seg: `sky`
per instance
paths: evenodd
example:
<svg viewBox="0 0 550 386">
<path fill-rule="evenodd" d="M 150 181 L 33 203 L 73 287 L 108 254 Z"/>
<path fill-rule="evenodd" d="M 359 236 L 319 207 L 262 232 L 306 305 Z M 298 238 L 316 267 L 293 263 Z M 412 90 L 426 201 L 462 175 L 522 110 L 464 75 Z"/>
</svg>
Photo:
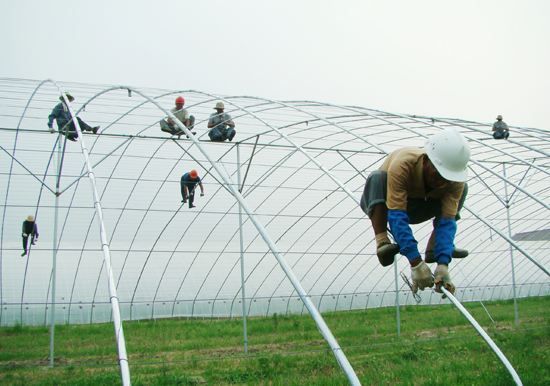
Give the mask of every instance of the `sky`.
<svg viewBox="0 0 550 386">
<path fill-rule="evenodd" d="M 0 77 L 64 81 L 202 91 L 217 94 L 254 96 L 282 100 L 309 100 L 358 106 L 398 113 L 459 118 L 491 124 L 499 113 L 509 125 L 550 129 L 550 22 L 550 0 L 465 0 L 459 1 L 437 0 L 272 0 L 194 0 L 89 0 L 0 0 Z"/>
</svg>

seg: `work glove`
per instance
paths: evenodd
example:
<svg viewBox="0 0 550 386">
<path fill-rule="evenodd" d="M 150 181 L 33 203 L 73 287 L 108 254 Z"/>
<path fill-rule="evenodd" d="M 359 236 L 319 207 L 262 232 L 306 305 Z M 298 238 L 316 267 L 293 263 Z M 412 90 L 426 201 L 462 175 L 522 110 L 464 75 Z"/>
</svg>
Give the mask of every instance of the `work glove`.
<svg viewBox="0 0 550 386">
<path fill-rule="evenodd" d="M 454 285 L 451 281 L 450 275 L 448 271 L 448 266 L 444 264 L 438 264 L 436 269 L 434 273 L 435 279 L 435 291 L 439 293 L 443 293 L 440 286 L 442 286 L 454 295 L 456 289 Z"/>
<path fill-rule="evenodd" d="M 28 234 L 24 233 L 22 233 L 23 238 L 24 237 L 28 237 Z"/>
<path fill-rule="evenodd" d="M 418 289 L 423 290 L 427 287 L 433 287 L 434 281 L 432 273 L 430 269 L 426 263 L 423 261 L 415 267 L 411 267 L 412 287 L 413 293 L 417 293 Z"/>
<path fill-rule="evenodd" d="M 53 127 L 49 127 L 49 132 L 51 133 L 55 133 L 55 131 Z"/>
</svg>

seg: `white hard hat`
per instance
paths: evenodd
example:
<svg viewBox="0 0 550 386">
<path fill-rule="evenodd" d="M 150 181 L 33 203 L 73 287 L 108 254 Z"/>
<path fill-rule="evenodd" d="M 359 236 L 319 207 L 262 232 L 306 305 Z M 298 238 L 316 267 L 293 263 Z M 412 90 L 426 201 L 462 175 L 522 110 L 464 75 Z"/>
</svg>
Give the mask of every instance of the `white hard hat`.
<svg viewBox="0 0 550 386">
<path fill-rule="evenodd" d="M 429 159 L 442 177 L 450 181 L 465 182 L 468 174 L 467 167 L 470 157 L 470 149 L 465 137 L 454 128 L 448 128 L 428 138 L 424 146 Z"/>
<path fill-rule="evenodd" d="M 215 108 L 216 109 L 224 109 L 224 103 L 220 101 L 221 102 L 217 102 Z"/>
<path fill-rule="evenodd" d="M 34 221 L 34 216 L 30 215 L 28 216 L 27 217 L 27 221 L 32 222 Z"/>
</svg>

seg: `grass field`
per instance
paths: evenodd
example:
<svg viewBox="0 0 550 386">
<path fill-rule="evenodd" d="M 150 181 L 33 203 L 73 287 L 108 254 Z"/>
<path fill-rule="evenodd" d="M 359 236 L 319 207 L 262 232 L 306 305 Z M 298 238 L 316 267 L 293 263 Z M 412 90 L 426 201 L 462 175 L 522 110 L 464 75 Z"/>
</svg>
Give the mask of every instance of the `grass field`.
<svg viewBox="0 0 550 386">
<path fill-rule="evenodd" d="M 275 316 L 268 318 L 252 318 L 248 320 L 249 354 L 243 352 L 242 320 L 214 319 L 205 320 L 175 319 L 124 323 L 132 381 L 133 385 L 258 384 L 295 385 L 346 385 L 347 380 L 309 316 Z M 513 380 L 501 362 L 459 312 L 451 305 L 436 306 L 406 306 L 401 309 L 401 338 L 396 335 L 395 308 L 324 314 L 326 321 L 364 385 L 514 385 Z M 56 367 L 48 368 L 49 334 L 47 327 L 13 327 L 0 329 L 0 385 L 107 385 L 120 383 L 112 324 L 56 326 Z M 550 385 L 550 297 L 519 300 L 520 325 L 515 327 L 512 301 L 484 303 L 495 323 L 489 317 L 480 303 L 467 303 L 466 307 L 490 335 L 513 365 L 525 385 Z"/>
</svg>

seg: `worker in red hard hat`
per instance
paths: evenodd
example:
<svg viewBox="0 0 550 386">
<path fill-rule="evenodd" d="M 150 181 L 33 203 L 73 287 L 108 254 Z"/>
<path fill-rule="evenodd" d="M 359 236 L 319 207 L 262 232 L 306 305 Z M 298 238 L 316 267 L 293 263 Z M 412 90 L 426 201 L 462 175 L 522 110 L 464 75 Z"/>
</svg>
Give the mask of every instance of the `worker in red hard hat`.
<svg viewBox="0 0 550 386">
<path fill-rule="evenodd" d="M 181 178 L 180 183 L 182 199 L 181 203 L 186 203 L 189 199 L 189 208 L 195 208 L 194 201 L 195 189 L 197 185 L 199 186 L 201 191 L 200 196 L 204 196 L 204 189 L 200 178 L 197 171 L 194 169 L 184 174 Z"/>
<path fill-rule="evenodd" d="M 175 100 L 175 107 L 171 109 L 172 114 L 184 125 L 191 131 L 194 127 L 195 117 L 188 112 L 183 106 L 185 105 L 185 100 L 183 96 L 178 96 Z M 181 136 L 184 132 L 176 123 L 172 118 L 166 117 L 160 121 L 161 130 L 169 133 L 173 135 Z M 191 134 L 195 135 L 196 131 Z"/>
</svg>

